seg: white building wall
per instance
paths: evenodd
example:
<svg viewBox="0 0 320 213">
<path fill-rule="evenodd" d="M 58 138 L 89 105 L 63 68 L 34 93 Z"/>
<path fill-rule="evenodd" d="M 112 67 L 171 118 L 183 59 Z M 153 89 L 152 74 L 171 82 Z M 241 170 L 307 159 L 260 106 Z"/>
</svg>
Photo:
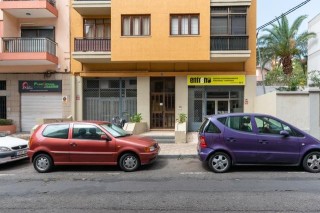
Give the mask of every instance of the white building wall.
<svg viewBox="0 0 320 213">
<path fill-rule="evenodd" d="M 141 113 L 142 117 L 142 122 L 147 122 L 148 124 L 148 130 L 150 127 L 150 77 L 138 77 L 137 80 L 137 113 Z"/>
<path fill-rule="evenodd" d="M 308 43 L 308 73 L 310 73 L 312 71 L 316 70 L 320 71 L 320 14 L 319 14 L 311 20 L 308 24 L 308 32 L 314 32 L 318 35 L 316 37 L 309 40 Z M 309 84 L 311 83 L 313 82 L 309 82 Z"/>
</svg>

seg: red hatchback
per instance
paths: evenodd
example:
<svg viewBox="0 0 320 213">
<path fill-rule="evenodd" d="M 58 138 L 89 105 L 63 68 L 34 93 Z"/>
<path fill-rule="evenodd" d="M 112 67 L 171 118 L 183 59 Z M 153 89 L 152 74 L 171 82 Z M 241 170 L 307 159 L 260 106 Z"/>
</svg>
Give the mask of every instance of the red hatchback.
<svg viewBox="0 0 320 213">
<path fill-rule="evenodd" d="M 131 135 L 122 129 L 110 123 L 97 121 L 98 122 L 80 122 L 58 123 L 43 124 L 36 128 L 29 141 L 29 148 L 28 155 L 36 170 L 41 173 L 49 172 L 55 165 L 119 165 L 121 169 L 128 172 L 137 170 L 141 165 L 150 164 L 157 158 L 160 148 L 157 142 L 150 138 Z"/>
</svg>

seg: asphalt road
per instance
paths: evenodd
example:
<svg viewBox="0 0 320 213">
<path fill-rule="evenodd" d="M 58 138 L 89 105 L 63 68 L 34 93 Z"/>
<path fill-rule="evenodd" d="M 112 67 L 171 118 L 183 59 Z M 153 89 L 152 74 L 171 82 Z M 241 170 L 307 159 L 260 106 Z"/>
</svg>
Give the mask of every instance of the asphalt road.
<svg viewBox="0 0 320 213">
<path fill-rule="evenodd" d="M 209 171 L 208 167 L 195 158 L 176 159 L 160 158 L 154 165 L 145 166 L 137 172 L 127 173 L 120 171 L 117 167 L 103 166 L 82 166 L 72 167 L 68 166 L 58 167 L 53 172 L 45 174 L 38 174 L 27 160 L 0 166 L 0 212 L 164 212 L 168 211 L 173 212 L 320 212 L 320 174 L 305 173 L 301 168 L 293 167 L 241 167 L 233 168 L 231 172 L 223 174 L 216 174 Z"/>
</svg>

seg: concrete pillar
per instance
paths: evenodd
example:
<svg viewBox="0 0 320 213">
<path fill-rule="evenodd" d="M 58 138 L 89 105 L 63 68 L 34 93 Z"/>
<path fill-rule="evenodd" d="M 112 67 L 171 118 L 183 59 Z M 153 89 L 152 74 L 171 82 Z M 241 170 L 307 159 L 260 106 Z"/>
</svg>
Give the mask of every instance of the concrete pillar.
<svg viewBox="0 0 320 213">
<path fill-rule="evenodd" d="M 175 80 L 175 115 L 176 119 L 177 119 L 180 113 L 184 113 L 188 115 L 188 89 L 187 80 L 187 76 L 184 76 L 180 77 L 176 77 Z"/>
<path fill-rule="evenodd" d="M 83 97 L 83 78 L 79 76 L 76 76 L 75 83 L 75 116 L 74 120 L 78 120 L 79 121 L 83 120 Z"/>
<path fill-rule="evenodd" d="M 143 118 L 142 120 L 143 122 L 147 122 L 148 126 L 148 129 L 150 129 L 150 77 L 137 77 L 137 113 L 141 113 Z"/>
<path fill-rule="evenodd" d="M 254 112 L 254 103 L 256 95 L 256 76 L 251 76 L 247 75 L 246 78 L 246 84 L 244 90 L 244 112 Z"/>
</svg>

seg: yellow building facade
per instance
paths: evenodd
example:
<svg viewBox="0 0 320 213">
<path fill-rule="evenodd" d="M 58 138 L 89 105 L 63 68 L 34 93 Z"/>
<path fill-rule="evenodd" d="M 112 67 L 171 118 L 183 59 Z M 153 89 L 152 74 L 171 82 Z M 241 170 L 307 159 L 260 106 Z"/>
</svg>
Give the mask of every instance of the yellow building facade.
<svg viewBox="0 0 320 213">
<path fill-rule="evenodd" d="M 187 114 L 189 131 L 194 131 L 198 129 L 204 116 L 212 114 L 239 112 L 249 112 L 253 110 L 253 102 L 255 95 L 256 40 L 255 36 L 256 16 L 256 0 L 191 0 L 187 1 L 179 0 L 131 0 L 79 1 L 73 0 L 70 7 L 71 47 L 71 71 L 73 76 L 72 87 L 73 107 L 74 117 L 78 120 L 110 120 L 116 116 L 129 120 L 130 116 L 140 113 L 150 129 L 173 129 L 176 120 L 181 112 Z"/>
</svg>

